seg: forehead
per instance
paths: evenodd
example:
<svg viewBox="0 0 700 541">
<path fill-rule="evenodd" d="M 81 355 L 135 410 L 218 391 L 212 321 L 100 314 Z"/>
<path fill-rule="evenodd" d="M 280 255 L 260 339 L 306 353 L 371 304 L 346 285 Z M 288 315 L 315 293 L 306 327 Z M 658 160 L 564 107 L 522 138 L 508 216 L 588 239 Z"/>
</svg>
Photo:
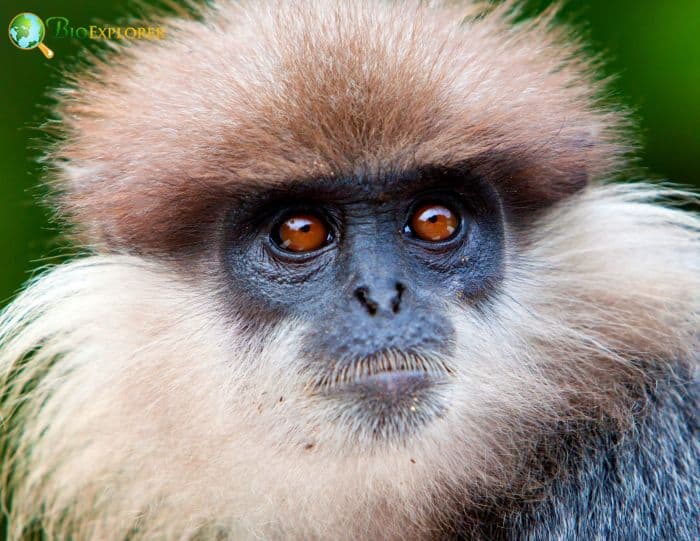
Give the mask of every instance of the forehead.
<svg viewBox="0 0 700 541">
<path fill-rule="evenodd" d="M 86 229 L 111 232 L 110 238 L 137 242 L 139 234 L 210 207 L 221 196 L 317 179 L 375 181 L 427 167 L 469 163 L 471 168 L 529 203 L 556 201 L 612 166 L 621 150 L 611 142 L 610 131 L 617 123 L 609 112 L 595 108 L 584 64 L 572 61 L 572 49 L 551 46 L 556 38 L 543 22 L 513 29 L 503 9 L 478 17 L 464 17 L 464 8 L 431 7 L 420 3 L 305 1 L 286 3 L 264 1 L 253 3 L 224 3 L 198 21 L 171 22 L 168 42 L 139 44 L 97 67 L 66 95 L 60 109 L 67 135 L 54 154 L 62 185 L 65 212 Z"/>
</svg>

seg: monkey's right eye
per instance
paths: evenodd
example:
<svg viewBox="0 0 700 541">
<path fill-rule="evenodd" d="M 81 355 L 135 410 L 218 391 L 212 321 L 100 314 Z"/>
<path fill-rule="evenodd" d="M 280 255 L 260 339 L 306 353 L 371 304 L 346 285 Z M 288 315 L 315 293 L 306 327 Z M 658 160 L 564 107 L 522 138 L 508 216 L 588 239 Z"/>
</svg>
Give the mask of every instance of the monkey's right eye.
<svg viewBox="0 0 700 541">
<path fill-rule="evenodd" d="M 331 230 L 327 223 L 319 217 L 312 214 L 302 213 L 288 215 L 274 227 L 271 236 L 272 241 L 280 248 L 287 251 L 301 253 L 311 252 L 319 249 L 331 242 L 333 238 Z"/>
</svg>

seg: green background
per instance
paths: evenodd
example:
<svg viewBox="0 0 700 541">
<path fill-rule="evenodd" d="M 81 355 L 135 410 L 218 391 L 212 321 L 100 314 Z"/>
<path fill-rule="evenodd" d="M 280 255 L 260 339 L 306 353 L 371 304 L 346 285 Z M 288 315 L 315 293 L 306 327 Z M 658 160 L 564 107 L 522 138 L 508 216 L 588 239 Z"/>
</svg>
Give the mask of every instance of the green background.
<svg viewBox="0 0 700 541">
<path fill-rule="evenodd" d="M 593 51 L 601 52 L 606 60 L 605 73 L 618 75 L 612 87 L 618 100 L 632 107 L 637 113 L 641 145 L 640 158 L 649 176 L 700 187 L 700 21 L 700 0 L 595 0 L 588 2 L 569 1 L 561 16 L 582 30 Z M 37 188 L 43 170 L 36 160 L 45 141 L 36 127 L 48 118 L 51 103 L 49 90 L 60 83 L 61 75 L 90 44 L 87 40 L 55 39 L 47 32 L 45 43 L 57 53 L 52 61 L 46 60 L 38 50 L 22 51 L 14 47 L 6 36 L 0 38 L 0 65 L 2 69 L 0 111 L 0 245 L 3 254 L 0 269 L 0 305 L 12 295 L 37 267 L 56 260 L 66 250 L 59 247 L 57 231 L 50 226 L 48 211 L 36 203 L 42 192 Z M 3 0 L 0 7 L 0 19 L 5 26 L 18 12 L 31 11 L 45 19 L 51 16 L 67 16 L 74 26 L 105 23 L 117 24 L 126 22 L 132 7 L 122 1 L 104 0 L 93 2 L 85 0 Z M 540 10 L 547 2 L 531 1 L 527 9 Z"/>
</svg>

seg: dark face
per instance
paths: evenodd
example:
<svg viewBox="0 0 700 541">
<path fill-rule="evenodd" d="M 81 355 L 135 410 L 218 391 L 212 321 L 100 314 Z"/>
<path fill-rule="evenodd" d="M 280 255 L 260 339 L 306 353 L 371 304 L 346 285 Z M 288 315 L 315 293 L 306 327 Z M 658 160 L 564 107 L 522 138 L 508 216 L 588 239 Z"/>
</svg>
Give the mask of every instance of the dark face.
<svg viewBox="0 0 700 541">
<path fill-rule="evenodd" d="M 309 385 L 324 397 L 345 402 L 382 422 L 400 412 L 403 420 L 417 424 L 440 412 L 441 404 L 410 416 L 412 401 L 430 396 L 438 386 L 449 382 L 455 332 L 447 313 L 448 305 L 458 303 L 476 305 L 486 300 L 502 274 L 504 240 L 502 211 L 497 193 L 486 183 L 458 170 L 432 169 L 375 177 L 356 177 L 299 183 L 255 197 L 248 196 L 227 215 L 224 260 L 238 313 L 255 313 L 251 320 L 276 323 L 291 316 L 303 322 L 307 331 L 300 345 L 304 360 L 298 369 L 308 374 Z"/>
</svg>

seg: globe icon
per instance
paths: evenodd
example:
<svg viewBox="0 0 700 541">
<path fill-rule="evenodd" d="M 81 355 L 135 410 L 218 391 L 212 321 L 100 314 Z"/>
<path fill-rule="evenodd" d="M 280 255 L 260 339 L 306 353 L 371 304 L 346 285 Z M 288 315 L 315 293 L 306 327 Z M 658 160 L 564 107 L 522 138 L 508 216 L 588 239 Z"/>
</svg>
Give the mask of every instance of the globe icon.
<svg viewBox="0 0 700 541">
<path fill-rule="evenodd" d="M 34 14 L 25 12 L 17 15 L 11 20 L 9 27 L 9 36 L 12 43 L 17 47 L 24 50 L 29 50 L 38 47 L 47 58 L 53 58 L 53 52 L 42 43 L 45 36 L 45 27 L 41 18 Z"/>
</svg>

